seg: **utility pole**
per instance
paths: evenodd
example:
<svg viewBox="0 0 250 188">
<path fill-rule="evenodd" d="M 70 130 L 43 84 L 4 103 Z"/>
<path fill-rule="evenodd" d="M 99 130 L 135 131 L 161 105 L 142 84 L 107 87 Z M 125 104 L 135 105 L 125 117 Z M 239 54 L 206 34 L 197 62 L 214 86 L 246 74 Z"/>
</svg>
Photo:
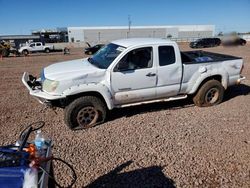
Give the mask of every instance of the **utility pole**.
<svg viewBox="0 0 250 188">
<path fill-rule="evenodd" d="M 99 33 L 98 31 L 98 41 L 100 44 L 101 35 L 100 31 Z"/>
<path fill-rule="evenodd" d="M 128 15 L 128 34 L 127 38 L 129 38 L 130 34 L 131 26 L 132 20 L 131 22 L 131 17 L 132 16 Z"/>
</svg>

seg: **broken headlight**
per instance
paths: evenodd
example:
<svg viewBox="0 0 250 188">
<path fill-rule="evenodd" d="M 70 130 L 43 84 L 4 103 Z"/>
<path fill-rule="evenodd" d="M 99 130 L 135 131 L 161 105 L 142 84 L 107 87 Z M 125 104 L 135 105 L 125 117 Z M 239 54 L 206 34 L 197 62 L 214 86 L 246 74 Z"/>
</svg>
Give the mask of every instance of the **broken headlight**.
<svg viewBox="0 0 250 188">
<path fill-rule="evenodd" d="M 50 79 L 45 79 L 43 83 L 43 87 L 42 87 L 44 91 L 48 92 L 52 92 L 55 91 L 59 84 L 59 82 L 58 81 L 48 80 Z"/>
</svg>

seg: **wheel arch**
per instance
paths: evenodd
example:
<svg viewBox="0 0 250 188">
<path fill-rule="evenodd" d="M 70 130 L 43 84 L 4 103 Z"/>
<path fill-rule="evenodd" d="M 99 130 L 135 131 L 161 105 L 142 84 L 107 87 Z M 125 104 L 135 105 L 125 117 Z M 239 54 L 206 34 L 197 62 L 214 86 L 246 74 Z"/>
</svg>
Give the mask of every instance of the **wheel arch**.
<svg viewBox="0 0 250 188">
<path fill-rule="evenodd" d="M 110 98 L 106 95 L 104 95 L 97 91 L 85 91 L 87 92 L 82 92 L 75 94 L 68 95 L 66 98 L 66 103 L 68 104 L 74 100 L 80 97 L 87 96 L 94 96 L 98 98 L 105 104 L 107 108 L 111 110 L 113 107 L 113 105 Z"/>
<path fill-rule="evenodd" d="M 24 49 L 20 52 L 20 54 L 24 54 L 26 51 L 28 55 L 30 52 L 28 49 Z"/>
<path fill-rule="evenodd" d="M 51 51 L 49 47 L 45 47 L 47 48 L 44 48 L 45 53 L 48 49 L 49 53 Z"/>
<path fill-rule="evenodd" d="M 225 90 L 227 87 L 227 81 L 223 79 L 223 76 L 219 74 L 217 74 L 215 75 L 209 76 L 205 78 L 200 82 L 195 84 L 193 88 L 192 89 L 189 94 L 193 94 L 192 95 L 197 93 L 204 83 L 205 83 L 210 80 L 216 80 L 220 82 L 224 88 Z"/>
</svg>

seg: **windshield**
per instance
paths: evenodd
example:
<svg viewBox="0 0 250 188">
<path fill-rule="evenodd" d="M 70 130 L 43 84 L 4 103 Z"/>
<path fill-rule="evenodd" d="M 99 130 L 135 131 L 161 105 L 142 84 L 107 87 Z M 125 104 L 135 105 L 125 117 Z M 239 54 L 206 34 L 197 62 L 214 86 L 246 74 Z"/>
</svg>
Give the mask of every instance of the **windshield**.
<svg viewBox="0 0 250 188">
<path fill-rule="evenodd" d="M 113 61 L 125 48 L 121 46 L 111 43 L 102 48 L 94 55 L 90 58 L 88 58 L 88 61 L 95 66 L 102 69 L 107 69 L 109 66 Z"/>
</svg>

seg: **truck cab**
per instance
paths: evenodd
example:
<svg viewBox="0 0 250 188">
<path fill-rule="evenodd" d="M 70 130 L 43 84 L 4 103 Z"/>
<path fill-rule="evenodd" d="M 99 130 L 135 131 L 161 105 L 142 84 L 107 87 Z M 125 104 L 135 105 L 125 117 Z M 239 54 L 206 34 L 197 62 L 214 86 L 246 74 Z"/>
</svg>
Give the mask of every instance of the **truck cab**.
<svg viewBox="0 0 250 188">
<path fill-rule="evenodd" d="M 163 94 L 166 97 L 170 96 L 174 96 L 178 94 L 180 87 L 182 72 L 181 59 L 178 47 L 176 43 L 169 41 L 164 40 L 154 41 L 154 43 L 148 43 L 142 44 L 139 38 L 138 41 L 133 40 L 134 44 L 130 43 L 130 45 L 126 44 L 122 44 L 120 45 L 126 46 L 126 50 L 121 55 L 113 64 L 110 68 L 111 78 L 111 83 L 112 91 L 114 92 L 115 104 L 119 105 L 134 102 L 149 100 L 162 97 Z M 141 43 L 140 47 L 136 44 Z M 116 43 L 120 43 L 119 41 Z"/>
<path fill-rule="evenodd" d="M 40 42 L 35 42 L 37 43 L 32 43 L 30 44 L 31 50 L 32 51 L 43 51 L 43 44 Z"/>
</svg>

